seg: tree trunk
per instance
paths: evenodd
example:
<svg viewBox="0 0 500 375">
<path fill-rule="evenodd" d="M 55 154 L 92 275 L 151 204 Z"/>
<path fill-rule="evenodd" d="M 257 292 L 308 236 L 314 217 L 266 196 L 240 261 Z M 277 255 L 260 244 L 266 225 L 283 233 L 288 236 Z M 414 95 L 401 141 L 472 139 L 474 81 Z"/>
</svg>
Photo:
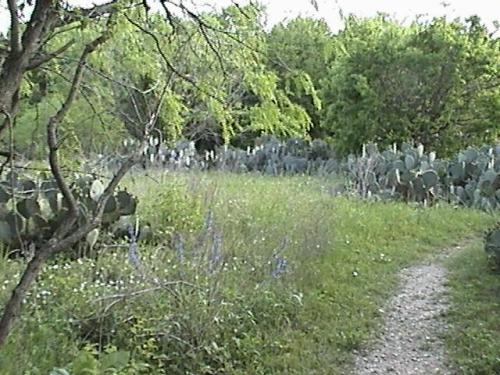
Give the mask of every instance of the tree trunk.
<svg viewBox="0 0 500 375">
<path fill-rule="evenodd" d="M 2 317 L 0 321 L 0 347 L 3 345 L 12 327 L 13 323 L 19 315 L 22 302 L 27 292 L 34 280 L 40 272 L 43 265 L 48 257 L 43 253 L 41 253 L 34 257 L 30 263 L 29 263 L 18 284 L 14 289 L 10 298 L 4 309 Z"/>
<path fill-rule="evenodd" d="M 0 112 L 5 114 L 7 113 L 13 118 L 15 114 L 11 112 L 15 105 L 15 100 L 16 94 L 20 87 L 23 77 L 23 70 L 19 63 L 19 58 L 12 53 L 5 59 L 0 78 Z"/>
</svg>

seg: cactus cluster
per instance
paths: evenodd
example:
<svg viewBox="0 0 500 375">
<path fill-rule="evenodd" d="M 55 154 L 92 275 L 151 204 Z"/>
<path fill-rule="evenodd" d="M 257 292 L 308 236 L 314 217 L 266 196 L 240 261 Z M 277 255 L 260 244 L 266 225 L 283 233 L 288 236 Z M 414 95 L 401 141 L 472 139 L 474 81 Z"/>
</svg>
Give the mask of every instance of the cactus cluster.
<svg viewBox="0 0 500 375">
<path fill-rule="evenodd" d="M 273 175 L 296 174 L 331 174 L 338 171 L 339 164 L 328 144 L 321 140 L 307 141 L 300 139 L 291 139 L 287 141 L 280 141 L 272 136 L 264 136 L 256 140 L 255 147 L 249 147 L 245 150 L 229 146 L 222 146 L 215 150 L 198 153 L 193 141 L 180 141 L 169 147 L 157 138 L 151 138 L 148 145 L 143 151 L 143 160 L 142 164 L 144 168 L 155 168 L 171 170 L 186 169 L 208 170 L 212 169 L 233 172 L 258 172 Z M 125 154 L 129 147 L 137 147 L 136 142 L 127 139 L 124 143 Z M 113 163 L 109 162 L 108 166 Z"/>
<path fill-rule="evenodd" d="M 318 175 L 344 174 L 349 188 L 364 198 L 373 197 L 386 198 L 429 203 L 438 198 L 453 202 L 465 206 L 488 210 L 500 209 L 500 145 L 493 147 L 469 148 L 450 159 L 437 159 L 435 152 L 425 152 L 423 145 L 416 146 L 405 144 L 380 152 L 374 144 L 364 145 L 361 155 L 351 155 L 344 161 L 339 160 L 329 145 L 321 140 L 308 141 L 297 139 L 281 141 L 272 136 L 264 136 L 256 140 L 255 147 L 249 147 L 245 150 L 228 146 L 224 146 L 212 151 L 197 152 L 193 141 L 181 141 L 170 147 L 157 138 L 151 138 L 143 151 L 143 167 L 172 170 L 180 169 L 215 170 L 234 172 L 257 172 L 276 176 L 297 174 Z M 124 141 L 124 147 L 137 147 L 137 142 Z"/>
<path fill-rule="evenodd" d="M 285 142 L 280 141 L 273 137 L 263 137 L 258 140 L 255 147 L 244 150 L 225 147 L 220 149 L 218 153 L 204 156 L 206 160 L 211 163 L 214 168 L 222 170 L 226 170 L 234 172 L 259 172 L 275 176 L 284 175 L 305 174 L 310 175 L 323 174 L 330 174 L 338 171 L 338 163 L 334 157 L 333 153 L 325 141 L 315 140 L 311 142 L 298 139 L 291 139 Z"/>
<path fill-rule="evenodd" d="M 395 147 L 380 153 L 375 145 L 371 144 L 363 147 L 362 155 L 357 157 L 351 155 L 343 165 L 343 169 L 346 174 L 348 180 L 363 197 L 375 196 L 393 198 L 401 198 L 407 201 L 430 202 L 437 198 L 455 202 L 465 206 L 488 210 L 500 209 L 500 146 L 494 147 L 484 147 L 480 149 L 470 148 L 460 153 L 452 160 L 436 159 L 435 153 L 431 152 L 426 154 L 422 145 L 415 147 L 408 144 L 403 144 L 400 150 Z"/>
<path fill-rule="evenodd" d="M 33 245 L 37 246 L 48 240 L 67 217 L 68 207 L 59 190 L 56 181 L 41 174 L 37 175 L 24 175 L 14 172 L 9 172 L 0 182 L 0 242 L 9 250 L 27 248 Z M 104 190 L 104 185 L 100 180 L 91 175 L 74 175 L 70 187 L 78 203 L 79 213 L 78 222 L 74 225 L 81 225 L 94 216 L 98 200 Z M 109 227 L 121 217 L 134 214 L 137 206 L 137 200 L 125 190 L 119 190 L 107 201 L 103 218 L 103 227 Z M 87 243 L 92 247 L 95 243 L 99 233 L 95 232 L 87 237 Z"/>
<path fill-rule="evenodd" d="M 425 154 L 422 146 L 414 147 L 404 143 L 400 151 L 395 147 L 379 153 L 377 146 L 373 144 L 363 145 L 362 156 L 350 155 L 342 167 L 347 179 L 360 195 L 364 197 L 376 196 L 390 198 L 399 198 L 409 201 L 428 202 L 434 200 L 438 192 L 439 182 L 439 176 L 435 167 L 435 153 Z"/>
<path fill-rule="evenodd" d="M 456 201 L 466 206 L 488 210 L 492 210 L 500 208 L 500 144 L 495 147 L 484 147 L 480 149 L 470 148 L 460 153 L 452 160 L 448 164 L 448 173 L 445 179 L 445 184 Z"/>
</svg>

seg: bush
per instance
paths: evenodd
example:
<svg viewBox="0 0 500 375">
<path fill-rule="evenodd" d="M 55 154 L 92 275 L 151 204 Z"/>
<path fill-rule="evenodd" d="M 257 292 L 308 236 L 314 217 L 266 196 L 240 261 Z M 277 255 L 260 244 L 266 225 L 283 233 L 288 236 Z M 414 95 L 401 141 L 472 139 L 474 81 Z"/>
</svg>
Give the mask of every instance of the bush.
<svg viewBox="0 0 500 375">
<path fill-rule="evenodd" d="M 202 196 L 189 190 L 187 184 L 172 182 L 163 182 L 161 188 L 155 192 L 154 197 L 149 197 L 139 209 L 141 216 L 150 223 L 153 234 L 158 241 L 162 241 L 170 239 L 175 232 L 188 233 L 193 233 L 201 228 L 203 221 Z"/>
<path fill-rule="evenodd" d="M 485 243 L 484 247 L 486 252 L 491 259 L 500 271 L 500 222 L 498 222 L 495 227 L 488 231 L 485 237 Z"/>
</svg>

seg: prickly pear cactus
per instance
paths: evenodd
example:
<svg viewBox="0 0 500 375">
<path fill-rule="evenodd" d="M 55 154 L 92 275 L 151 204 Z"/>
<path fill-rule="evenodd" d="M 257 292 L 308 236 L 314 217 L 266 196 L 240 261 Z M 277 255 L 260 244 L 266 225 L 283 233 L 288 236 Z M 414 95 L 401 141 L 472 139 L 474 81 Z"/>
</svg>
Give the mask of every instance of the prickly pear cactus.
<svg viewBox="0 0 500 375">
<path fill-rule="evenodd" d="M 432 153 L 426 156 L 422 145 L 415 147 L 409 144 L 403 144 L 400 150 L 395 146 L 383 152 L 379 152 L 376 145 L 368 144 L 363 147 L 361 156 L 351 155 L 345 164 L 344 170 L 346 171 L 347 177 L 364 197 L 382 197 L 396 199 L 402 199 L 406 201 L 432 202 L 438 194 L 441 185 L 439 171 L 434 168 L 436 156 Z"/>
<path fill-rule="evenodd" d="M 427 155 L 422 145 L 414 147 L 409 144 L 403 144 L 400 149 L 395 146 L 390 149 L 380 153 L 374 145 L 364 145 L 361 156 L 351 155 L 343 165 L 343 169 L 350 184 L 357 187 L 358 193 L 363 197 L 380 197 L 430 203 L 439 198 L 461 205 L 489 211 L 500 209 L 500 147 L 483 147 L 479 149 L 469 148 L 450 160 L 437 159 L 434 151 Z"/>
<path fill-rule="evenodd" d="M 175 170 L 179 169 L 218 170 L 240 173 L 255 172 L 274 175 L 295 174 L 313 174 L 324 175 L 338 172 L 339 166 L 334 151 L 328 143 L 322 140 L 307 141 L 302 139 L 290 139 L 285 141 L 269 135 L 263 135 L 255 140 L 255 147 L 249 147 L 245 150 L 226 145 L 201 153 L 196 150 L 194 141 L 179 141 L 175 144 L 166 144 L 155 138 L 151 138 L 148 146 L 144 149 L 142 166 L 147 169 L 151 168 Z M 116 168 L 116 161 L 112 158 L 107 158 L 100 155 L 95 164 L 112 170 Z M 125 140 L 123 153 L 127 154 L 130 147 L 137 147 L 137 141 Z"/>
<path fill-rule="evenodd" d="M 43 175 L 21 175 L 17 173 L 10 173 L 0 180 L 0 243 L 10 252 L 27 247 L 31 244 L 39 245 L 49 239 L 65 219 L 68 212 L 68 207 L 57 187 L 56 181 Z M 84 225 L 96 212 L 97 202 L 104 190 L 103 182 L 91 175 L 74 175 L 70 187 L 77 201 L 80 214 L 76 225 Z M 123 216 L 135 214 L 137 199 L 125 190 L 119 190 L 106 203 L 103 218 L 103 229 L 108 228 Z M 98 239 L 95 232 L 87 242 L 92 248 Z"/>
</svg>

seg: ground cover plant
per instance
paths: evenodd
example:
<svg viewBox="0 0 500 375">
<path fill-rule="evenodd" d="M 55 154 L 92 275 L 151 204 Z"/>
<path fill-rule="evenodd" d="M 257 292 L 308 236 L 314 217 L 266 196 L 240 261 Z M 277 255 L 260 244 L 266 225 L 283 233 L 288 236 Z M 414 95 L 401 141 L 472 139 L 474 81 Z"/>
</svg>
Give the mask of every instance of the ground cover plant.
<svg viewBox="0 0 500 375">
<path fill-rule="evenodd" d="M 101 256 L 72 262 L 62 258 L 49 263 L 31 292 L 11 339 L 0 351 L 0 361 L 5 374 L 85 373 L 142 373 L 195 374 L 344 373 L 351 363 L 352 352 L 374 333 L 381 315 L 379 307 L 394 287 L 399 269 L 469 235 L 473 235 L 493 222 L 492 215 L 442 204 L 429 208 L 401 203 L 366 202 L 332 195 L 330 189 L 336 181 L 297 176 L 277 178 L 255 175 L 166 173 L 134 176 L 126 182 L 127 190 L 139 196 L 138 217 L 140 222 L 149 222 L 157 230 L 163 230 L 162 235 L 138 242 L 136 252 L 131 252 L 128 238 L 121 248 L 103 238 L 96 246 L 101 248 Z M 19 272 L 21 261 L 4 258 L 2 262 L 1 298 L 5 299 Z"/>
</svg>

